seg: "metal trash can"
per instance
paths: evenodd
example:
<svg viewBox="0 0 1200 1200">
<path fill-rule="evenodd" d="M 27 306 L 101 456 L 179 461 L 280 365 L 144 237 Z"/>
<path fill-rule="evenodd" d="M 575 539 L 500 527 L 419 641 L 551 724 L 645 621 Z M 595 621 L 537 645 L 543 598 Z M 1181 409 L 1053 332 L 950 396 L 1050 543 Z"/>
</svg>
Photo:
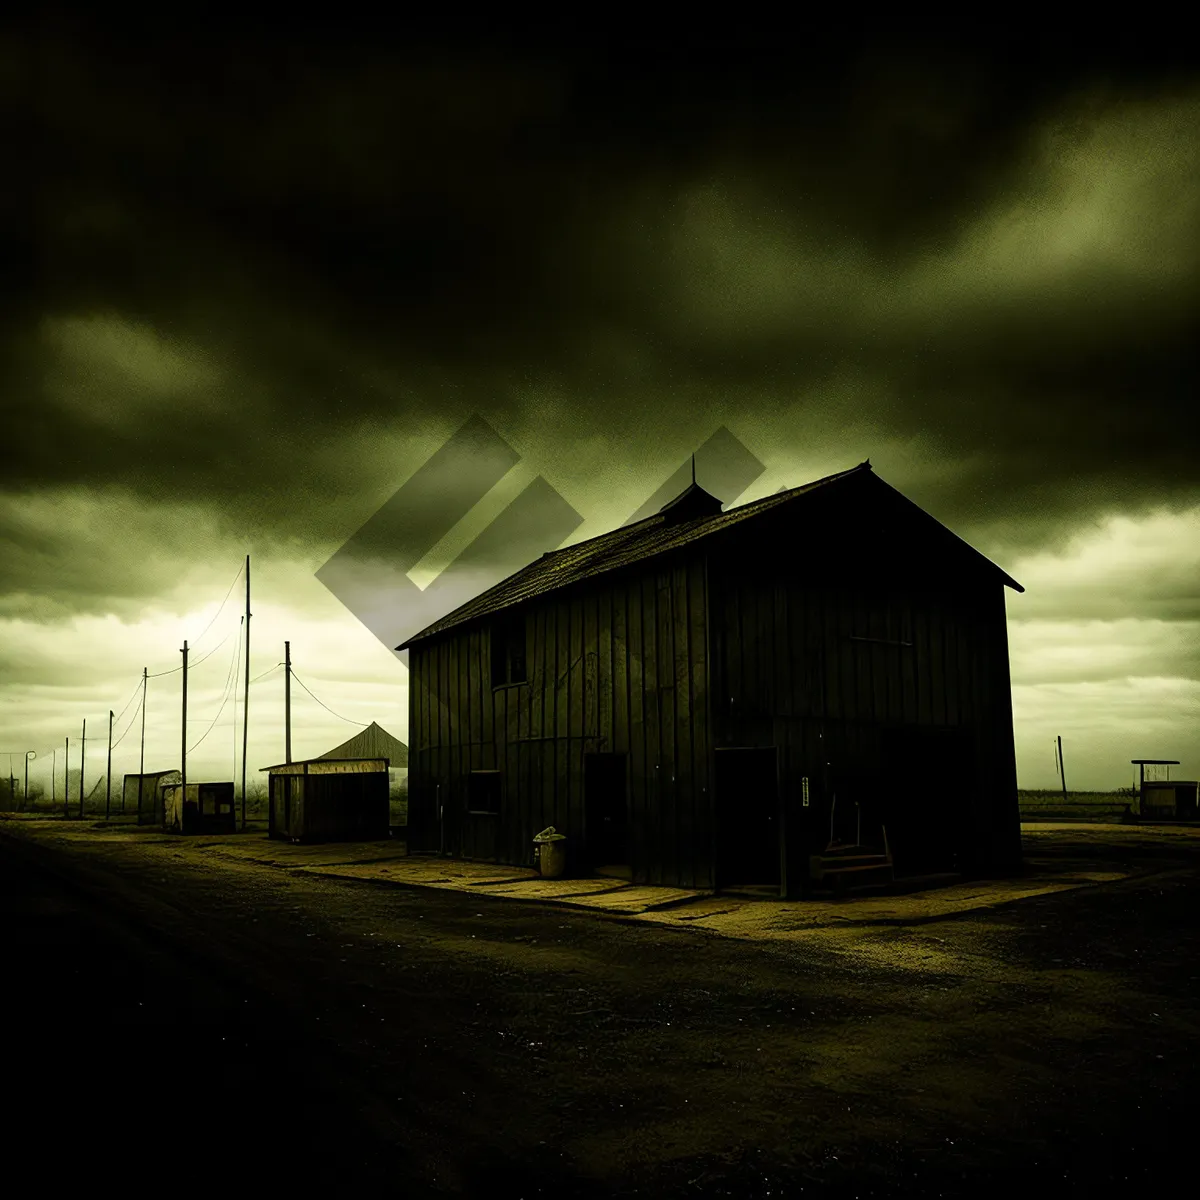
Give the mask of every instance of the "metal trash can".
<svg viewBox="0 0 1200 1200">
<path fill-rule="evenodd" d="M 537 856 L 540 874 L 544 877 L 560 877 L 566 872 L 566 851 L 565 844 L 566 836 L 557 832 L 554 827 L 548 827 L 534 837 L 535 852 Z"/>
</svg>

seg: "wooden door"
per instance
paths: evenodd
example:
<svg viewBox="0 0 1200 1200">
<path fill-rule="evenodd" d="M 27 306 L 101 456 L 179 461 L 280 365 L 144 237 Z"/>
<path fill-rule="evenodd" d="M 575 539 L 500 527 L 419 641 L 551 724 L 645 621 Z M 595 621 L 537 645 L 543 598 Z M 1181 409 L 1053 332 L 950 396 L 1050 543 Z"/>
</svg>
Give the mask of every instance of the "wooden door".
<svg viewBox="0 0 1200 1200">
<path fill-rule="evenodd" d="M 778 885 L 780 881 L 780 826 L 776 747 L 724 748 L 715 750 L 715 788 L 717 843 L 716 875 L 718 888 L 739 884 Z"/>
</svg>

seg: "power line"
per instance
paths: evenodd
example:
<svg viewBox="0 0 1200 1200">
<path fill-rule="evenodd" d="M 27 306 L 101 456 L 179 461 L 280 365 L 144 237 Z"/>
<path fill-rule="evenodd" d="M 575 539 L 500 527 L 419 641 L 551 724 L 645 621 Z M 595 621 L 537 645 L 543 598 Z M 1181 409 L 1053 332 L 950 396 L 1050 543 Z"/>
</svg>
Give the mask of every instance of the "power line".
<svg viewBox="0 0 1200 1200">
<path fill-rule="evenodd" d="M 292 670 L 292 676 L 309 695 L 320 705 L 336 717 L 344 721 L 366 728 L 370 724 L 347 718 L 336 713 L 316 697 L 299 678 L 293 665 Z"/>
<path fill-rule="evenodd" d="M 114 749 L 118 746 L 135 723 L 142 706 L 139 698 L 139 703 L 132 715 L 128 724 L 124 730 L 113 744 Z"/>
<path fill-rule="evenodd" d="M 212 657 L 229 639 L 237 631 L 233 630 L 215 647 L 204 656 L 194 662 L 189 661 L 189 670 L 193 669 L 207 660 L 207 658 Z"/>
<path fill-rule="evenodd" d="M 206 731 L 194 745 L 189 748 L 188 753 L 193 753 L 212 731 L 224 710 L 233 692 L 231 685 L 235 680 L 234 669 L 235 671 L 234 660 L 232 660 L 227 671 L 227 676 L 220 707 Z M 237 648 L 237 658 L 240 659 L 240 641 Z"/>
<path fill-rule="evenodd" d="M 277 663 L 277 664 L 250 681 L 252 685 L 267 677 L 284 665 L 283 663 Z"/>
<path fill-rule="evenodd" d="M 214 616 L 199 637 L 204 637 L 224 608 L 234 588 L 242 576 L 245 569 L 243 565 L 239 570 L 226 594 L 225 598 Z M 147 678 L 157 678 L 180 672 L 183 668 L 182 665 L 161 672 L 149 673 Z M 205 656 L 206 659 L 228 640 L 228 636 L 222 642 Z M 189 663 L 190 668 L 205 660 L 201 659 L 196 663 Z M 201 639 L 197 638 L 196 643 Z"/>
<path fill-rule="evenodd" d="M 116 716 L 115 721 L 119 722 L 119 721 L 132 702 L 134 698 L 139 692 L 141 688 L 141 681 L 139 677 L 138 682 L 133 692 L 120 713 Z"/>
<path fill-rule="evenodd" d="M 231 630 L 219 644 L 201 658 L 193 662 L 189 662 L 189 670 L 193 669 L 205 661 L 219 650 L 237 630 Z M 172 674 L 182 671 L 182 665 L 162 672 L 148 674 L 148 678 L 155 678 Z"/>
<path fill-rule="evenodd" d="M 214 616 L 204 630 L 195 641 L 196 645 L 204 637 L 220 615 L 229 599 L 233 589 L 242 577 L 245 567 L 240 565 L 238 572 L 219 608 Z"/>
</svg>

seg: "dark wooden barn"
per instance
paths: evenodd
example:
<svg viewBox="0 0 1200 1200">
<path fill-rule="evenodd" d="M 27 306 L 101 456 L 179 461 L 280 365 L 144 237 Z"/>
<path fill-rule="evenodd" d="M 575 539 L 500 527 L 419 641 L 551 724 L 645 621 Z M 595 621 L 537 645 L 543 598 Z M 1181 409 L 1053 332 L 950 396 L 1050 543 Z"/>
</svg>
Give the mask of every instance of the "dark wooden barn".
<svg viewBox="0 0 1200 1200">
<path fill-rule="evenodd" d="M 138 824 L 162 825 L 164 816 L 163 787 L 181 782 L 181 772 L 177 770 L 164 770 L 140 774 L 132 773 L 124 774 L 121 806 L 123 811 L 136 812 Z"/>
<path fill-rule="evenodd" d="M 722 513 L 720 501 L 693 484 L 656 515 L 544 556 L 410 639 L 409 848 L 514 864 L 532 864 L 532 837 L 549 824 L 567 834 L 573 869 L 624 871 L 636 882 L 698 888 L 767 883 L 789 896 L 806 894 L 830 848 L 846 845 L 891 856 L 897 873 L 1000 873 L 1019 868 L 1021 858 L 1004 588 L 1020 585 L 863 465 Z"/>
<path fill-rule="evenodd" d="M 321 758 L 278 765 L 264 769 L 269 773 L 269 836 L 276 839 L 303 842 L 376 840 L 390 837 L 389 770 L 387 758 L 341 760 Z"/>
<path fill-rule="evenodd" d="M 169 831 L 188 835 L 199 834 L 232 833 L 236 831 L 236 817 L 234 799 L 234 784 L 230 782 L 209 782 L 205 783 L 173 783 L 162 786 L 160 790 L 163 797 L 163 825 Z"/>
</svg>

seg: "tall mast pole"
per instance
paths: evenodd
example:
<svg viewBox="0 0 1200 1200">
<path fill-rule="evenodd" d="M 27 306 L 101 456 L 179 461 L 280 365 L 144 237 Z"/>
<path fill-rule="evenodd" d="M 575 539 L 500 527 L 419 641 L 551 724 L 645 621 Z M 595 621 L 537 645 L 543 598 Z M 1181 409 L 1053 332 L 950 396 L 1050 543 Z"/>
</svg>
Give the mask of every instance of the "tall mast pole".
<svg viewBox="0 0 1200 1200">
<path fill-rule="evenodd" d="M 79 794 L 79 815 L 81 819 L 84 814 L 84 780 L 86 757 L 86 717 L 83 721 L 82 734 L 80 783 Z"/>
<path fill-rule="evenodd" d="M 187 689 L 188 667 L 188 644 L 185 639 L 181 652 L 182 656 L 182 705 L 181 728 L 181 772 L 182 802 L 186 803 L 187 796 L 186 792 L 187 776 L 186 770 L 187 740 Z"/>
<path fill-rule="evenodd" d="M 1057 738 L 1058 757 L 1062 792 L 1064 803 L 1067 803 L 1067 791 L 1065 779 L 1065 767 L 1063 762 L 1062 749 L 1062 739 L 1060 734 Z"/>
<path fill-rule="evenodd" d="M 144 775 L 145 718 L 146 714 L 147 668 L 143 667 L 143 674 L 141 728 L 141 742 L 139 766 L 139 776 Z M 141 783 L 139 778 L 139 798 L 140 798 Z"/>
<path fill-rule="evenodd" d="M 291 763 L 292 759 L 291 736 L 291 688 L 290 681 L 291 675 L 290 642 L 285 641 L 285 762 Z"/>
<path fill-rule="evenodd" d="M 106 820 L 110 819 L 111 797 L 111 766 L 112 744 L 113 716 L 113 711 L 110 709 L 109 716 L 108 745 L 107 755 L 106 778 Z"/>
<path fill-rule="evenodd" d="M 246 824 L 246 763 L 248 744 L 248 701 L 250 678 L 250 557 L 247 554 L 245 568 L 246 578 L 245 617 L 245 650 L 246 658 L 244 680 L 242 777 L 241 804 L 241 826 L 244 831 Z"/>
</svg>

